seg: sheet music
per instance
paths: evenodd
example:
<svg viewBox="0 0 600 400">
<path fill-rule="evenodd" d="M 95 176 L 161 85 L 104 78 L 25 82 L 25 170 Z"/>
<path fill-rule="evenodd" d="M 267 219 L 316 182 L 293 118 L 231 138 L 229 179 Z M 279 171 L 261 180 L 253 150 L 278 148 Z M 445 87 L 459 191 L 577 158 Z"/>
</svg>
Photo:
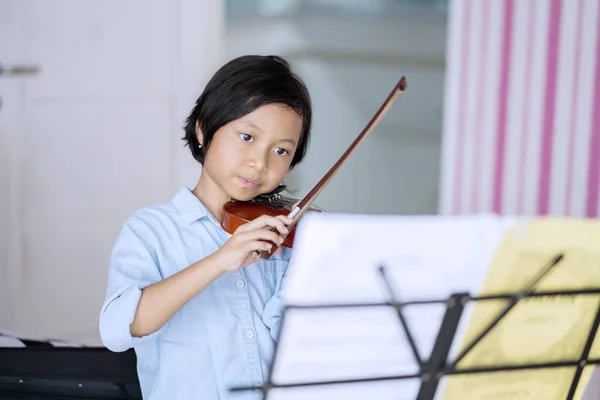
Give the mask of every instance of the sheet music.
<svg viewBox="0 0 600 400">
<path fill-rule="evenodd" d="M 388 296 L 377 269 L 381 265 L 385 265 L 391 275 L 397 294 L 404 300 L 416 300 L 444 296 L 455 291 L 472 291 L 480 288 L 493 252 L 508 228 L 515 223 L 514 219 L 485 215 L 448 217 L 432 216 L 418 217 L 343 215 L 335 214 L 319 215 L 315 213 L 306 216 L 298 228 L 294 253 L 288 272 L 289 282 L 284 293 L 285 300 L 290 304 L 316 304 L 342 302 L 379 302 L 388 300 Z"/>
<path fill-rule="evenodd" d="M 466 292 L 475 295 L 524 291 L 527 285 L 559 251 L 566 257 L 536 286 L 537 290 L 566 290 L 600 286 L 600 221 L 565 219 L 517 219 L 487 215 L 444 217 L 405 217 L 314 214 L 306 217 L 297 232 L 294 257 L 290 264 L 284 298 L 287 305 L 304 307 L 288 309 L 282 329 L 278 355 L 273 374 L 274 384 L 310 383 L 386 376 L 391 379 L 378 382 L 311 386 L 273 391 L 268 397 L 284 400 L 305 398 L 322 399 L 415 399 L 421 380 L 393 380 L 395 376 L 416 373 L 418 367 L 402 329 L 395 309 L 390 307 L 330 308 L 305 308 L 311 305 L 381 303 L 393 298 L 404 301 L 447 298 L 451 293 Z M 600 303 L 599 295 L 578 297 L 560 296 L 527 299 L 521 302 L 459 363 L 458 368 L 555 361 L 578 358 Z M 573 377 L 574 367 L 443 377 L 435 400 L 474 399 L 548 400 L 565 398 Z M 403 310 L 422 359 L 428 359 L 445 309 L 442 303 L 428 310 L 422 306 L 405 306 Z M 495 317 L 506 304 L 504 299 L 469 304 L 465 309 L 450 354 L 450 360 Z M 575 398 L 581 399 L 595 367 L 585 367 Z M 600 339 L 592 344 L 590 358 L 600 358 Z M 392 297 L 380 271 L 379 266 L 384 266 L 393 293 Z"/>
<path fill-rule="evenodd" d="M 284 330 L 296 333 L 284 336 L 279 345 L 280 355 L 274 377 L 277 383 L 288 383 L 369 378 L 402 374 L 416 374 L 418 370 L 411 353 L 407 352 L 403 344 L 404 336 L 393 309 L 383 307 L 370 310 L 364 309 L 310 310 L 290 310 L 286 317 Z M 307 390 L 280 391 L 279 399 L 302 398 L 302 394 L 312 399 L 316 393 L 327 393 L 327 399 L 347 399 L 350 391 L 354 397 L 359 393 L 371 392 L 375 390 L 385 393 L 408 393 L 407 399 L 414 399 L 419 382 L 416 378 L 404 382 L 380 383 L 370 384 L 368 389 L 363 385 L 354 385 L 321 386 L 318 391 L 309 396 Z M 287 397 L 292 391 L 295 397 Z"/>
<path fill-rule="evenodd" d="M 509 231 L 490 263 L 488 274 L 480 293 L 491 294 L 523 291 L 559 254 L 564 257 L 535 286 L 535 291 L 549 291 L 574 290 L 600 287 L 600 221 L 556 218 L 548 218 L 523 222 Z M 472 368 L 478 366 L 514 365 L 579 360 L 600 304 L 600 297 L 596 294 L 584 295 L 562 295 L 530 298 L 520 301 L 500 323 L 458 364 L 458 368 Z M 443 400 L 460 398 L 465 400 L 486 398 L 519 400 L 540 399 L 550 400 L 567 398 L 572 382 L 576 367 L 569 367 L 503 372 L 480 375 L 467 375 L 448 378 Z M 479 302 L 475 307 L 470 326 L 462 343 L 467 344 L 488 325 L 490 320 L 507 306 L 505 300 Z M 593 371 L 591 366 L 584 370 L 574 399 L 581 398 Z M 589 358 L 597 358 L 600 347 L 597 335 Z"/>
<path fill-rule="evenodd" d="M 329 215 L 307 215 L 298 229 L 295 245 L 295 254 L 288 270 L 289 280 L 283 294 L 287 305 L 312 305 L 385 302 L 391 299 L 378 267 L 383 265 L 392 283 L 394 295 L 403 301 L 446 297 L 456 291 L 477 292 L 483 281 L 489 259 L 507 229 L 515 221 L 488 215 L 461 217 L 409 217 Z M 291 309 L 286 313 L 273 374 L 273 381 L 278 384 L 351 379 L 412 374 L 418 372 L 418 366 L 401 327 L 396 310 L 390 307 L 373 308 Z M 409 380 L 393 380 L 371 383 L 319 386 L 279 390 L 268 393 L 270 398 L 286 400 L 300 398 L 323 399 L 415 399 L 421 380 L 417 378 Z M 428 359 L 446 306 L 440 304 L 415 307 L 408 306 L 403 310 L 422 358 Z"/>
</svg>

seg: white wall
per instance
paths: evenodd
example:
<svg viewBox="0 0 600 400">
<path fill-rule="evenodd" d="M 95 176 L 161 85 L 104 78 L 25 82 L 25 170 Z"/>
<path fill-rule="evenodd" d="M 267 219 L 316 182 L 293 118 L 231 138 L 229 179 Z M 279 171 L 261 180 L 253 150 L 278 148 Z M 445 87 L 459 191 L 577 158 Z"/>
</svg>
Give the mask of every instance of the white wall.
<svg viewBox="0 0 600 400">
<path fill-rule="evenodd" d="M 361 146 L 315 203 L 330 211 L 368 213 L 428 214 L 437 212 L 444 70 L 446 15 L 407 7 L 406 12 L 383 19 L 316 16 L 262 20 L 238 20 L 227 24 L 227 58 L 247 53 L 271 53 L 285 55 L 308 85 L 314 102 L 314 126 L 311 144 L 305 162 L 289 175 L 288 184 L 298 192 L 293 194 L 300 198 L 311 189 L 341 155 L 364 127 L 402 75 L 407 76 L 408 88 L 374 132 Z"/>
<path fill-rule="evenodd" d="M 41 74 L 32 78 L 0 78 L 0 95 L 6 106 L 0 112 L 0 185 L 0 232 L 0 328 L 36 336 L 61 338 L 93 344 L 99 344 L 98 317 L 105 294 L 110 252 L 125 219 L 144 205 L 167 201 L 182 184 L 195 185 L 200 170 L 181 141 L 183 122 L 196 97 L 221 60 L 224 19 L 223 1 L 199 2 L 192 0 L 165 1 L 151 0 L 74 2 L 67 0 L 49 2 L 30 0 L 7 0 L 0 3 L 0 62 L 9 64 L 30 63 L 41 65 Z"/>
</svg>

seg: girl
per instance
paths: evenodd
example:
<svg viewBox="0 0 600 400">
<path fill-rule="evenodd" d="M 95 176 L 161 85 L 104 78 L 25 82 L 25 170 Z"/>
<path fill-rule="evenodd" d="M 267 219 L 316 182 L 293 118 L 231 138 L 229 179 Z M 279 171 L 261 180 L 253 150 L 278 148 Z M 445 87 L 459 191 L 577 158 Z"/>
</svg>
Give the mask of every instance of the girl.
<svg viewBox="0 0 600 400">
<path fill-rule="evenodd" d="M 279 234 L 287 233 L 288 218 L 263 216 L 241 227 L 231 236 L 221 228 L 222 206 L 232 198 L 243 201 L 278 189 L 288 171 L 302 161 L 306 151 L 311 127 L 311 101 L 304 83 L 292 73 L 286 61 L 276 56 L 245 56 L 230 61 L 216 72 L 197 101 L 187 120 L 184 139 L 194 158 L 203 166 L 198 182 L 193 191 L 183 187 L 169 203 L 142 208 L 125 222 L 112 250 L 106 298 L 101 310 L 99 326 L 103 343 L 110 351 L 121 352 L 134 347 L 138 362 L 138 374 L 144 399 L 211 400 L 237 398 L 258 399 L 261 393 L 247 392 L 230 393 L 228 389 L 234 386 L 261 385 L 267 381 L 281 314 L 280 291 L 290 256 L 290 249 L 281 247 L 269 260 L 253 258 L 255 250 L 269 250 L 268 242 L 281 243 Z M 279 233 L 269 231 L 274 226 Z"/>
</svg>

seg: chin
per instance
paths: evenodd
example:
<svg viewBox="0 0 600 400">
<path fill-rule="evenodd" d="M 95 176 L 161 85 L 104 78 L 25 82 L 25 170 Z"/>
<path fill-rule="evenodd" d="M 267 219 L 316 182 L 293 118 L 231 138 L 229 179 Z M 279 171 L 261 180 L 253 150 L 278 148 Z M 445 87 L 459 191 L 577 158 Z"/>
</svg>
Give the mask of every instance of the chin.
<svg viewBox="0 0 600 400">
<path fill-rule="evenodd" d="M 257 196 L 262 193 L 259 191 L 255 191 L 239 190 L 237 191 L 232 191 L 232 193 L 230 193 L 230 197 L 231 197 L 239 201 L 247 201 L 251 200 Z"/>
<path fill-rule="evenodd" d="M 251 196 L 247 195 L 239 195 L 237 196 L 233 196 L 234 199 L 238 201 L 249 201 L 256 197 L 255 195 Z"/>
</svg>

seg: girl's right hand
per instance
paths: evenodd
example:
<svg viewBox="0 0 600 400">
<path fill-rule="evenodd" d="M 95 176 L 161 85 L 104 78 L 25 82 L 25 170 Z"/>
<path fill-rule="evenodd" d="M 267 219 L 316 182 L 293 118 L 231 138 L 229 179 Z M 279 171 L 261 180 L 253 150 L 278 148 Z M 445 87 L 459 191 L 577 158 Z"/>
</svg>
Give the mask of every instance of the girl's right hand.
<svg viewBox="0 0 600 400">
<path fill-rule="evenodd" d="M 218 264 L 222 269 L 223 272 L 231 272 L 257 261 L 256 251 L 270 251 L 272 246 L 268 241 L 275 243 L 279 246 L 284 241 L 280 235 L 285 235 L 289 233 L 286 224 L 290 224 L 293 221 L 285 216 L 274 217 L 266 215 L 264 215 L 250 222 L 240 226 L 223 246 L 214 254 L 218 260 Z M 274 255 L 282 250 L 278 248 Z M 273 227 L 276 231 L 270 231 Z"/>
</svg>

